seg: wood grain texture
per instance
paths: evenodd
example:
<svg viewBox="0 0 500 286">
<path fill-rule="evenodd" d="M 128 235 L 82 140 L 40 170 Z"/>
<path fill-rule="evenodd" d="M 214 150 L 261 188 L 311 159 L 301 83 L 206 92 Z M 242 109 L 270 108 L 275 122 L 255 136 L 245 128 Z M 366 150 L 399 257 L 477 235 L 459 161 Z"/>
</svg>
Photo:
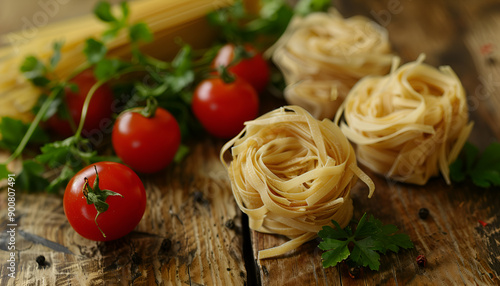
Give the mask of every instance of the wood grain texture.
<svg viewBox="0 0 500 286">
<path fill-rule="evenodd" d="M 365 211 L 387 223 L 393 223 L 410 236 L 415 245 L 414 249 L 382 257 L 380 272 L 366 270 L 355 280 L 348 276 L 347 266 L 343 265 L 328 269 L 322 269 L 317 241 L 312 241 L 282 258 L 255 261 L 263 285 L 293 285 L 303 280 L 306 285 L 500 285 L 500 238 L 498 233 L 500 197 L 498 189 L 482 190 L 470 185 L 447 186 L 441 178 L 433 179 L 424 187 L 395 183 L 365 170 L 375 180 L 376 188 L 374 198 L 366 198 L 366 191 L 358 184 L 352 195 L 355 208 L 354 218 L 360 218 Z M 394 49 L 404 62 L 415 60 L 421 52 L 426 54 L 426 62 L 434 66 L 450 65 L 461 79 L 468 94 L 471 117 L 475 122 L 475 128 L 470 141 L 482 147 L 500 138 L 500 123 L 499 67 L 496 62 L 500 40 L 498 33 L 500 22 L 500 3 L 496 1 L 455 1 L 449 0 L 427 1 L 396 0 L 378 1 L 355 0 L 351 1 L 335 1 L 336 6 L 344 16 L 365 15 L 387 28 Z M 282 237 L 276 237 L 252 231 L 252 240 L 255 256 L 259 250 L 279 245 L 287 240 Z M 428 258 L 428 267 L 422 268 L 417 265 L 416 258 L 420 253 Z M 418 217 L 418 210 L 423 207 L 428 208 L 431 214 L 425 221 Z M 485 45 L 491 45 L 492 52 L 484 54 Z M 478 221 L 484 221 L 488 225 L 482 226 Z"/>
<path fill-rule="evenodd" d="M 227 176 L 217 157 L 223 142 L 205 138 L 192 144 L 193 151 L 186 161 L 154 176 L 143 176 L 148 195 L 148 205 L 145 216 L 135 231 L 124 238 L 113 242 L 99 243 L 83 239 L 71 229 L 62 211 L 62 197 L 57 195 L 16 193 L 17 232 L 16 241 L 17 279 L 7 277 L 8 240 L 5 190 L 0 191 L 0 285 L 291 285 L 500 285 L 500 189 L 483 190 L 467 184 L 447 186 L 441 178 L 432 179 L 425 187 L 396 183 L 366 171 L 376 183 L 374 198 L 368 199 L 366 186 L 357 183 L 352 193 L 356 219 L 366 212 L 387 223 L 394 224 L 410 236 L 415 245 L 413 249 L 383 256 L 379 272 L 364 270 L 357 279 L 350 278 L 345 264 L 324 270 L 321 263 L 321 251 L 317 248 L 318 240 L 314 240 L 281 257 L 263 260 L 256 260 L 257 251 L 284 243 L 287 238 L 250 231 L 234 201 Z M 461 79 L 468 94 L 471 117 L 476 123 L 470 140 L 481 147 L 500 139 L 500 82 L 500 35 L 500 1 L 437 0 L 433 1 L 393 0 L 372 1 L 362 0 L 334 0 L 335 5 L 344 16 L 366 15 L 388 29 L 391 43 L 404 62 L 414 60 L 424 52 L 430 65 L 451 65 Z M 260 112 L 265 113 L 285 103 L 280 99 L 266 98 Z M 427 268 L 419 267 L 415 260 L 420 253 L 428 258 Z M 418 210 L 424 207 L 430 210 L 430 216 L 425 220 L 418 218 Z M 48 265 L 40 269 L 35 260 L 40 254 L 46 258 Z M 484 227 L 479 221 L 488 223 Z"/>
<path fill-rule="evenodd" d="M 180 165 L 170 168 L 163 174 L 143 177 L 148 197 L 146 213 L 136 230 L 124 238 L 110 242 L 94 242 L 83 238 L 74 232 L 64 216 L 62 205 L 62 197 L 57 195 L 17 193 L 16 200 L 17 231 L 16 238 L 17 271 L 15 280 L 7 277 L 8 241 L 7 226 L 6 192 L 2 192 L 0 198 L 1 211 L 0 256 L 0 285 L 213 285 L 242 285 L 247 280 L 243 256 L 241 214 L 233 199 L 225 171 L 217 158 L 221 143 L 205 140 L 194 147 L 190 156 Z M 36 258 L 42 254 L 50 265 L 39 270 Z"/>
</svg>

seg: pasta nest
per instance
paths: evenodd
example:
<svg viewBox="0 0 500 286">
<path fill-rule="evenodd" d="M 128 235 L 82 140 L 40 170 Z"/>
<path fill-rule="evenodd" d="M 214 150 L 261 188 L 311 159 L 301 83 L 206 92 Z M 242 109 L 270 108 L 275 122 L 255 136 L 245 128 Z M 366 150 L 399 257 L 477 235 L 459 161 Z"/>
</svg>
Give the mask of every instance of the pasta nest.
<svg viewBox="0 0 500 286">
<path fill-rule="evenodd" d="M 337 108 L 331 108 L 330 105 L 339 105 L 352 87 L 358 80 L 367 75 L 383 75 L 389 72 L 393 56 L 388 38 L 387 31 L 376 23 L 363 16 L 355 16 L 347 19 L 343 18 L 337 10 L 332 9 L 327 12 L 316 12 L 303 17 L 295 16 L 288 26 L 286 31 L 268 52 L 272 52 L 272 59 L 282 72 L 288 87 L 285 91 L 285 98 L 289 104 L 302 106 L 317 118 L 333 118 Z M 314 86 L 316 82 L 320 82 L 323 87 L 328 83 L 330 87 L 327 93 L 315 94 L 296 87 L 304 84 Z"/>
<path fill-rule="evenodd" d="M 220 153 L 221 159 L 228 171 L 234 197 L 241 210 L 248 215 L 250 228 L 260 232 L 284 235 L 291 239 L 282 245 L 258 252 L 260 259 L 281 255 L 316 237 L 318 231 L 325 225 L 331 224 L 331 220 L 335 220 L 344 228 L 353 216 L 353 207 L 350 195 L 351 189 L 359 178 L 369 186 L 369 198 L 374 190 L 374 185 L 370 178 L 358 168 L 354 151 L 351 145 L 336 125 L 332 121 L 327 119 L 320 121 L 314 118 L 305 110 L 298 106 L 286 106 L 267 113 L 252 121 L 246 122 L 242 132 L 224 145 Z M 230 150 L 232 159 L 227 166 L 223 156 Z"/>
<path fill-rule="evenodd" d="M 356 151 L 359 162 L 375 172 L 398 181 L 423 185 L 432 177 L 441 174 L 449 185 L 449 166 L 457 157 L 472 129 L 473 124 L 469 123 L 467 102 L 464 89 L 459 79 L 449 66 L 443 66 L 438 69 L 423 63 L 425 56 L 421 55 L 416 61 L 405 64 L 398 68 L 396 61 L 391 73 L 385 76 L 366 77 L 355 85 L 348 95 L 336 118 L 337 123 L 343 111 L 345 121 L 341 125 L 341 129 L 348 139 L 356 144 Z"/>
</svg>

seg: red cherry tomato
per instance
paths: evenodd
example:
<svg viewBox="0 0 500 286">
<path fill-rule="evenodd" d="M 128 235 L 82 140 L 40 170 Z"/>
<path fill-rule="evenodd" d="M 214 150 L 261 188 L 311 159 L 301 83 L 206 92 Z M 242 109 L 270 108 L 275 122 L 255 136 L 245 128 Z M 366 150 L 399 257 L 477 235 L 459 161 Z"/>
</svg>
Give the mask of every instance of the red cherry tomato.
<svg viewBox="0 0 500 286">
<path fill-rule="evenodd" d="M 112 144 L 115 151 L 119 158 L 133 169 L 142 173 L 153 173 L 161 170 L 171 163 L 181 143 L 181 134 L 179 126 L 176 120 L 167 110 L 158 107 L 153 117 L 147 118 L 140 113 L 141 109 L 136 109 L 125 112 L 119 115 L 114 125 L 112 133 Z"/>
<path fill-rule="evenodd" d="M 97 241 L 107 241 L 120 238 L 131 232 L 138 224 L 142 218 L 146 208 L 146 195 L 144 186 L 139 177 L 128 167 L 122 164 L 111 162 L 100 162 L 88 166 L 81 170 L 71 179 L 66 188 L 63 199 L 63 205 L 65 214 L 70 224 L 77 233 L 86 238 Z M 94 204 L 87 204 L 87 200 L 83 192 L 86 179 L 88 179 L 88 186 L 93 187 L 96 177 L 96 169 L 99 179 L 98 186 L 100 190 L 109 190 L 122 196 L 115 195 L 106 197 L 104 202 L 109 205 L 108 209 L 100 214 L 96 219 L 97 211 Z"/>
<path fill-rule="evenodd" d="M 269 80 L 270 71 L 267 63 L 262 56 L 255 48 L 248 44 L 244 46 L 246 51 L 254 54 L 252 57 L 243 59 L 228 68 L 229 71 L 237 76 L 242 78 L 252 85 L 257 92 L 262 92 L 265 88 Z M 216 68 L 220 66 L 226 67 L 233 61 L 235 54 L 235 44 L 225 44 L 219 51 L 213 62 L 213 67 Z"/>
<path fill-rule="evenodd" d="M 111 117 L 112 113 L 112 104 L 114 100 L 113 94 L 111 89 L 108 85 L 104 84 L 96 90 L 90 102 L 82 133 L 83 137 L 95 130 L 100 130 L 102 125 L 107 124 Z M 78 87 L 78 92 L 74 92 L 69 89 L 66 90 L 64 99 L 74 123 L 77 127 L 81 118 L 82 109 L 86 97 L 91 87 L 97 82 L 91 70 L 86 70 L 74 77 L 70 82 L 76 84 Z M 48 126 L 58 134 L 65 137 L 68 137 L 74 134 L 74 133 L 68 120 L 60 118 L 56 113 L 55 115 L 48 119 L 47 122 Z"/>
<path fill-rule="evenodd" d="M 252 120 L 258 115 L 259 107 L 259 98 L 254 88 L 245 81 L 236 77 L 234 82 L 226 83 L 220 78 L 212 78 L 202 81 L 195 89 L 192 102 L 192 110 L 196 117 L 207 131 L 215 137 L 224 138 L 229 138 L 235 136 L 243 129 L 245 121 Z"/>
</svg>

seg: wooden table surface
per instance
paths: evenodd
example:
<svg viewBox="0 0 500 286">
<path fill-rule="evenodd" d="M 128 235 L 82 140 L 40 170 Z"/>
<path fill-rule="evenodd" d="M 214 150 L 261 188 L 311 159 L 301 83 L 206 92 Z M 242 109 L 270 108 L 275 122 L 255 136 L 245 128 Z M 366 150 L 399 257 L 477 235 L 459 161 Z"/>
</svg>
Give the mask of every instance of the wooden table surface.
<svg viewBox="0 0 500 286">
<path fill-rule="evenodd" d="M 395 183 L 366 171 L 376 183 L 375 195 L 368 200 L 366 187 L 360 183 L 353 189 L 354 217 L 359 219 L 365 211 L 385 222 L 395 224 L 412 239 L 416 248 L 383 256 L 379 272 L 366 270 L 356 279 L 350 278 L 345 266 L 323 269 L 318 241 L 314 240 L 283 257 L 258 261 L 256 251 L 283 243 L 285 238 L 251 231 L 233 199 L 227 175 L 217 157 L 224 142 L 207 137 L 192 143 L 192 153 L 183 163 L 172 166 L 159 174 L 142 177 L 148 193 L 148 203 L 145 215 L 135 231 L 123 238 L 112 242 L 94 242 L 82 238 L 72 230 L 63 212 L 61 195 L 29 194 L 16 190 L 16 279 L 8 277 L 9 240 L 6 190 L 0 191 L 0 285 L 500 285 L 500 189 L 485 190 L 466 184 L 447 186 L 442 178 L 435 178 L 424 187 Z M 333 1 L 345 17 L 360 14 L 370 17 L 388 29 L 391 42 L 403 61 L 414 61 L 421 52 L 427 55 L 427 63 L 434 65 L 450 65 L 461 79 L 468 94 L 470 111 L 475 125 L 470 141 L 482 148 L 500 138 L 500 55 L 500 1 L 484 0 L 438 0 L 428 1 L 394 0 L 375 1 L 361 0 Z M 266 98 L 262 112 L 275 108 L 283 104 L 279 99 Z M 419 267 L 414 259 L 421 253 L 428 258 L 426 268 Z M 424 207 L 430 210 L 430 216 L 424 220 L 419 218 L 418 210 Z M 40 268 L 35 260 L 41 254 L 47 259 L 47 266 Z"/>
</svg>

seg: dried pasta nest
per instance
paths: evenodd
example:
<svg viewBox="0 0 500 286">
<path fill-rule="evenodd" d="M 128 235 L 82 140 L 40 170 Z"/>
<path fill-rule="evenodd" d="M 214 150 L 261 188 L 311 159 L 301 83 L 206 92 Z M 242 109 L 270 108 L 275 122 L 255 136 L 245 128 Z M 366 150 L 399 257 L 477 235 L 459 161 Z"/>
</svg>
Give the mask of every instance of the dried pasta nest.
<svg viewBox="0 0 500 286">
<path fill-rule="evenodd" d="M 293 18 L 283 35 L 269 51 L 272 55 L 272 59 L 283 73 L 287 85 L 292 85 L 307 80 L 309 86 L 314 86 L 316 82 L 323 87 L 326 82 L 331 82 L 330 86 L 333 96 L 321 97 L 321 104 L 316 104 L 319 99 L 314 93 L 303 92 L 297 93 L 292 89 L 286 90 L 284 95 L 289 104 L 302 106 L 317 118 L 333 118 L 338 107 L 354 84 L 365 75 L 383 75 L 389 72 L 393 56 L 386 30 L 382 27 L 365 17 L 357 16 L 345 19 L 334 8 L 327 12 L 316 12 L 304 17 L 297 16 Z"/>
<path fill-rule="evenodd" d="M 376 172 L 398 181 L 423 185 L 432 177 L 441 174 L 449 185 L 449 166 L 457 157 L 472 129 L 473 124 L 469 122 L 465 91 L 459 79 L 449 66 L 443 66 L 438 69 L 423 63 L 425 56 L 421 55 L 416 61 L 405 64 L 398 68 L 396 61 L 391 73 L 385 76 L 367 77 L 360 81 L 349 93 L 337 116 L 337 122 L 343 112 L 345 120 L 341 125 L 341 129 L 350 141 L 356 144 L 356 151 L 359 162 Z"/>
<path fill-rule="evenodd" d="M 330 80 L 317 80 L 307 79 L 287 86 L 284 92 L 287 102 L 291 103 L 291 104 L 300 106 L 307 110 L 314 118 L 333 118 L 343 101 L 343 98 L 339 98 L 347 94 L 349 90 L 344 84 L 338 81 Z"/>
<path fill-rule="evenodd" d="M 281 255 L 314 238 L 322 226 L 331 224 L 332 219 L 345 228 L 353 214 L 353 207 L 350 195 L 351 189 L 359 178 L 369 186 L 369 198 L 374 190 L 374 185 L 370 178 L 358 168 L 353 148 L 337 126 L 331 121 L 327 119 L 320 121 L 314 118 L 305 110 L 298 106 L 286 106 L 272 111 L 252 121 L 247 122 L 242 132 L 223 146 L 220 156 L 228 171 L 234 197 L 241 210 L 248 215 L 250 228 L 260 232 L 284 235 L 291 239 L 282 245 L 258 252 L 260 259 Z M 223 158 L 226 153 L 231 153 L 231 160 L 228 166 Z"/>
</svg>

